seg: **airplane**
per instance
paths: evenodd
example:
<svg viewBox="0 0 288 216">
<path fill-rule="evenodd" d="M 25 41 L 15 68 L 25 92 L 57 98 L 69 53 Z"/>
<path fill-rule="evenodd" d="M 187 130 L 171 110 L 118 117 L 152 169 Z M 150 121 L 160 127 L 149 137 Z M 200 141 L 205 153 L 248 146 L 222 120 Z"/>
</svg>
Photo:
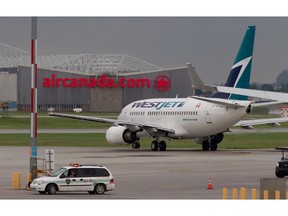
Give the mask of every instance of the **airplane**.
<svg viewBox="0 0 288 216">
<path fill-rule="evenodd" d="M 160 138 L 177 139 L 193 139 L 196 143 L 201 144 L 204 151 L 216 151 L 219 143 L 223 140 L 225 132 L 237 124 L 241 126 L 241 119 L 251 111 L 251 107 L 254 101 L 248 99 L 248 97 L 236 94 L 222 93 L 217 92 L 210 97 L 191 96 L 186 98 L 157 98 L 134 101 L 123 108 L 117 119 L 113 119 L 85 116 L 67 114 L 50 112 L 49 115 L 51 116 L 98 122 L 109 124 L 112 126 L 106 131 L 106 139 L 109 144 L 131 144 L 132 148 L 136 149 L 140 148 L 140 138 L 144 136 L 149 136 L 154 139 L 151 143 L 151 151 L 165 151 L 167 146 L 165 141 Z M 253 49 L 255 33 L 255 26 L 249 26 L 246 32 L 228 78 L 225 86 L 236 88 L 241 87 L 245 88 L 249 86 L 252 61 Z M 191 77 L 204 85 L 202 81 L 196 73 L 194 67 L 188 63 L 188 70 Z M 253 124 L 253 120 L 246 120 L 245 124 L 249 126 Z M 276 120 L 269 119 L 265 123 L 274 123 Z M 279 121 L 288 121 L 281 118 Z"/>
</svg>

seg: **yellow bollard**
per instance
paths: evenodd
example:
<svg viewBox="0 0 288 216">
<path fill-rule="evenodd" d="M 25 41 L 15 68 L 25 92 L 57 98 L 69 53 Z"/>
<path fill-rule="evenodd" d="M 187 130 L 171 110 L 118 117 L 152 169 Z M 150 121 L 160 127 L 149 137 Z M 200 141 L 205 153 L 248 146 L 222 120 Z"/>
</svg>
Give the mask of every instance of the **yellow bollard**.
<svg viewBox="0 0 288 216">
<path fill-rule="evenodd" d="M 277 190 L 275 192 L 275 199 L 278 200 L 280 199 L 280 192 L 281 191 Z"/>
<path fill-rule="evenodd" d="M 288 199 L 288 192 L 286 192 L 286 199 Z"/>
<path fill-rule="evenodd" d="M 227 199 L 228 197 L 228 189 L 227 188 L 223 188 L 223 199 Z"/>
<path fill-rule="evenodd" d="M 269 196 L 268 191 L 269 190 L 264 190 L 263 193 L 263 199 L 267 200 L 269 198 L 268 194 Z"/>
<path fill-rule="evenodd" d="M 252 189 L 252 198 L 253 200 L 257 199 L 257 190 L 256 189 Z"/>
<path fill-rule="evenodd" d="M 21 173 L 19 172 L 17 172 L 17 181 L 16 185 L 18 186 L 16 186 L 18 190 L 19 189 L 21 188 Z"/>
<path fill-rule="evenodd" d="M 27 178 L 26 179 L 27 183 L 26 186 L 26 190 L 30 190 L 31 177 L 31 173 L 27 173 Z"/>
<path fill-rule="evenodd" d="M 16 189 L 17 185 L 17 173 L 15 172 L 13 172 L 12 177 L 12 189 Z"/>
<path fill-rule="evenodd" d="M 247 190 L 243 187 L 241 187 L 240 190 L 240 199 L 243 199 L 241 200 L 246 199 L 247 194 Z"/>
<path fill-rule="evenodd" d="M 238 199 L 238 193 L 237 188 L 233 188 L 232 193 L 232 199 Z"/>
</svg>

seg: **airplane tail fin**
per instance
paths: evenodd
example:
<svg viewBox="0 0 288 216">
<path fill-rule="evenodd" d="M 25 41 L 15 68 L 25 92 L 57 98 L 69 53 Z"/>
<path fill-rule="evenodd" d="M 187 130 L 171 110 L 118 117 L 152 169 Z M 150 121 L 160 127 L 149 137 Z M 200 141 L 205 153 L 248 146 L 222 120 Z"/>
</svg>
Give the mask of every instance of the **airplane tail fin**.
<svg viewBox="0 0 288 216">
<path fill-rule="evenodd" d="M 249 26 L 244 37 L 237 55 L 234 62 L 227 80 L 225 86 L 229 87 L 238 88 L 244 88 L 249 89 L 251 71 L 252 61 L 253 51 L 255 32 L 256 27 L 254 26 Z M 226 93 L 216 92 L 210 97 L 215 98 L 233 99 L 236 100 L 246 100 L 249 98 L 246 96 Z"/>
</svg>

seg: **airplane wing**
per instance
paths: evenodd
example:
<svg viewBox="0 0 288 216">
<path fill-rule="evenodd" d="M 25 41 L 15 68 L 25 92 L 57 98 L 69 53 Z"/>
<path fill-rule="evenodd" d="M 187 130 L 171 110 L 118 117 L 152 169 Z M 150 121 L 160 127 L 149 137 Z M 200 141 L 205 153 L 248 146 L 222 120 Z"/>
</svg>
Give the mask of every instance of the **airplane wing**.
<svg viewBox="0 0 288 216">
<path fill-rule="evenodd" d="M 162 127 L 157 125 L 147 124 L 140 124 L 136 122 L 132 122 L 124 121 L 116 119 L 101 118 L 99 117 L 85 116 L 69 114 L 58 113 L 50 112 L 49 114 L 50 116 L 66 118 L 75 119 L 80 120 L 97 122 L 101 123 L 105 123 L 109 124 L 113 126 L 122 125 L 120 126 L 125 126 L 131 130 L 132 131 L 137 131 L 141 129 L 143 129 L 147 131 L 149 133 L 164 132 L 168 132 L 174 134 L 175 132 L 173 129 L 165 128 Z"/>
<path fill-rule="evenodd" d="M 97 117 L 85 116 L 76 115 L 68 114 L 59 113 L 49 112 L 50 117 L 51 116 L 67 118 L 80 120 L 91 121 L 103 123 L 113 124 L 116 123 L 117 120 L 115 119 L 109 119 Z"/>
<path fill-rule="evenodd" d="M 287 122 L 288 120 L 288 118 L 269 118 L 265 119 L 261 119 L 243 120 L 239 121 L 238 123 L 233 126 L 239 126 L 246 129 L 253 129 L 253 126 L 257 125 L 261 125 L 266 124 L 274 126 L 280 126 L 279 122 L 280 123 L 283 122 Z"/>
</svg>

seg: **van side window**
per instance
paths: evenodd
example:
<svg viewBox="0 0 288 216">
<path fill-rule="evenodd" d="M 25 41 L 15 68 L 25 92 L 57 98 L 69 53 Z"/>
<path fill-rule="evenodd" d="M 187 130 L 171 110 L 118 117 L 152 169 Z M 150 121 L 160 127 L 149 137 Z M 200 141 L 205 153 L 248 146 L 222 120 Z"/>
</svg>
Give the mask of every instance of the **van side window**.
<svg viewBox="0 0 288 216">
<path fill-rule="evenodd" d="M 65 172 L 61 174 L 60 178 L 67 178 L 68 176 L 68 174 L 69 170 L 66 170 Z"/>
<path fill-rule="evenodd" d="M 82 168 L 80 169 L 76 169 L 76 177 L 89 177 L 94 176 L 91 174 L 93 174 L 91 169 L 89 168 Z"/>
<path fill-rule="evenodd" d="M 110 176 L 109 172 L 105 169 L 101 168 L 97 168 L 93 169 L 94 173 L 93 172 L 94 176 L 95 177 L 105 177 Z"/>
</svg>

